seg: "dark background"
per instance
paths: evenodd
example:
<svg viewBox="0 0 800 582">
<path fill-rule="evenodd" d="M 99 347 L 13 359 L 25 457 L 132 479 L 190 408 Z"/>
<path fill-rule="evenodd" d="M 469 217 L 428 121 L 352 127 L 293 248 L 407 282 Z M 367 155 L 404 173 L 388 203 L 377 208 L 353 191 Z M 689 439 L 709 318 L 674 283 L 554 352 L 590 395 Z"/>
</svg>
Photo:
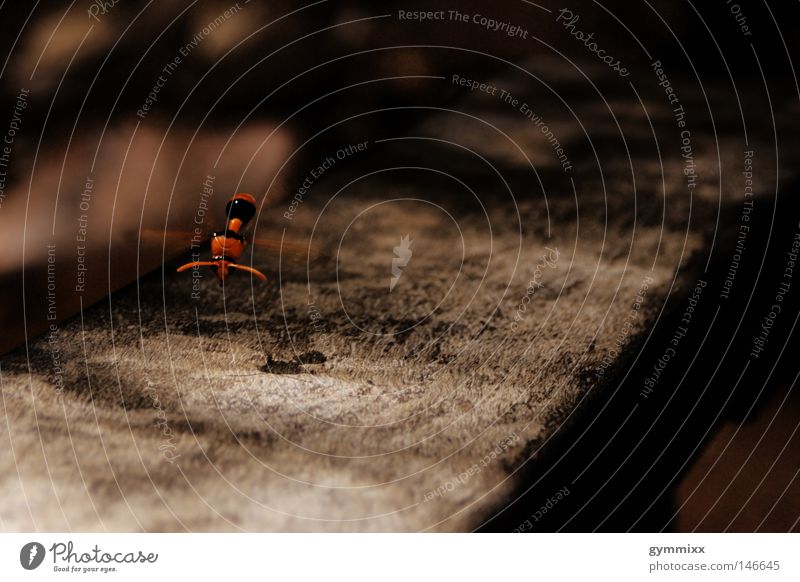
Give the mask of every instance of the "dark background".
<svg viewBox="0 0 800 582">
<path fill-rule="evenodd" d="M 626 363 L 617 367 L 610 399 L 586 401 L 575 422 L 590 428 L 549 446 L 519 492 L 519 499 L 488 513 L 483 530 L 511 531 L 565 483 L 573 483 L 571 496 L 536 523 L 536 531 L 585 531 L 602 530 L 797 531 L 800 507 L 797 375 L 797 318 L 800 281 L 795 281 L 764 352 L 741 373 L 757 330 L 774 295 L 800 217 L 795 128 L 774 121 L 798 115 L 796 22 L 800 21 L 800 4 L 738 1 L 753 36 L 744 38 L 725 2 L 651 2 L 666 21 L 662 22 L 644 2 L 573 2 L 570 8 L 581 15 L 581 26 L 596 32 L 609 52 L 630 61 L 634 79 L 650 75 L 637 41 L 622 31 L 610 12 L 621 15 L 681 86 L 686 103 L 693 97 L 706 102 L 707 117 L 695 116 L 694 132 L 748 134 L 750 142 L 759 144 L 759 170 L 770 176 L 758 182 L 759 199 L 732 297 L 718 312 L 701 307 L 679 354 L 653 396 L 644 401 L 635 396 L 685 308 L 685 295 L 677 294 L 654 327 L 635 340 Z M 481 79 L 504 73 L 496 58 L 524 64 L 544 53 L 475 27 L 436 23 L 408 26 L 393 18 L 335 29 L 337 23 L 398 10 L 452 8 L 520 21 L 541 18 L 541 13 L 522 2 L 393 2 L 376 4 L 350 1 L 322 3 L 256 35 L 227 57 L 194 51 L 167 84 L 149 121 L 207 130 L 250 120 L 284 120 L 299 144 L 333 122 L 367 110 L 422 105 L 428 108 L 452 106 L 463 94 L 452 86 L 421 79 L 367 83 L 377 77 L 447 75 L 455 69 Z M 90 39 L 68 68 L 70 53 L 86 29 L 75 26 L 74 36 L 60 32 L 54 43 L 64 42 L 62 58 L 51 48 L 32 81 L 28 75 L 67 3 L 3 3 L 0 7 L 0 53 L 4 59 L 0 88 L 0 111 L 8 118 L 20 86 L 31 87 L 31 104 L 25 119 L 25 135 L 15 142 L 15 159 L 32 158 L 37 139 L 57 151 L 72 135 L 92 135 L 98 127 L 119 125 L 134 117 L 161 66 L 202 27 L 206 14 L 218 14 L 226 3 L 159 2 L 137 16 L 143 5 L 123 1 L 101 18 L 109 30 L 98 40 Z M 701 275 L 716 289 L 727 274 L 741 211 L 739 198 L 714 205 L 697 201 L 694 220 L 705 221 L 706 247 L 681 267 L 688 279 Z M 425 120 L 429 110 L 391 111 L 366 116 L 334 127 L 313 139 L 304 155 L 308 160 L 342 142 L 381 132 L 394 135 Z M 594 64 L 579 43 L 566 41 L 561 26 L 537 27 L 543 46 L 550 44 L 576 63 Z M 623 80 L 606 74 L 591 78 L 601 92 L 612 99 L 629 93 Z M 260 11 L 261 23 L 301 6 L 279 1 Z M 3 326 L 17 346 L 25 339 L 17 322 Z M 743 102 L 741 125 L 716 125 L 714 118 L 736 121 L 739 103 Z M 563 94 L 566 100 L 584 95 L 587 86 L 577 86 Z M 7 294 L 20 274 L 2 273 Z M 14 166 L 9 184 L 24 182 L 25 173 Z M 21 219 L 0 209 L 0 225 Z M 363 169 L 381 163 L 364 156 Z M 410 160 L 425 152 L 398 152 Z M 629 417 L 631 402 L 638 402 L 637 413 Z M 317 97 L 339 91 L 304 108 Z M 275 50 L 280 58 L 262 59 Z M 22 195 L 9 187 L 9 197 Z M 364 83 L 344 92 L 341 87 Z M 131 279 L 121 276 L 116 287 Z"/>
</svg>

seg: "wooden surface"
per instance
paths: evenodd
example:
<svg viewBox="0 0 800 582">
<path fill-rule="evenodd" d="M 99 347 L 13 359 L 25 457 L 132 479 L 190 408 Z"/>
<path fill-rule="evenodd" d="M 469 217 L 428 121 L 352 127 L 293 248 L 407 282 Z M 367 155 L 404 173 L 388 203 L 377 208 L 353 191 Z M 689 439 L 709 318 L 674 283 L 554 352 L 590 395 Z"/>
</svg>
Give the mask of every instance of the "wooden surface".
<svg viewBox="0 0 800 582">
<path fill-rule="evenodd" d="M 438 112 L 402 135 L 367 134 L 368 154 L 350 156 L 308 194 L 290 222 L 279 205 L 260 221 L 256 234 L 324 243 L 331 259 L 307 267 L 301 260 L 256 254 L 252 263 L 271 277 L 268 286 L 240 277 L 221 290 L 207 274 L 195 300 L 192 278 L 175 274 L 172 263 L 60 326 L 54 342 L 42 337 L 1 360 L 4 430 L 0 432 L 0 489 L 2 526 L 7 529 L 80 530 L 417 531 L 474 529 L 511 499 L 551 442 L 567 439 L 586 419 L 571 416 L 582 401 L 601 405 L 630 354 L 651 328 L 667 300 L 682 301 L 697 283 L 697 271 L 685 267 L 697 253 L 707 252 L 718 208 L 741 205 L 739 181 L 718 184 L 721 172 L 740 173 L 742 144 L 733 123 L 718 119 L 716 141 L 702 129 L 707 121 L 696 106 L 694 151 L 700 179 L 690 198 L 679 154 L 679 132 L 659 87 L 645 93 L 642 104 L 621 98 L 630 88 L 614 85 L 604 94 L 613 102 L 613 115 L 590 94 L 573 91 L 580 73 L 563 71 L 548 78 L 561 94 L 570 93 L 571 111 L 523 72 L 492 80 L 533 104 L 568 152 L 573 170 L 565 172 L 547 138 L 516 110 L 487 95 L 464 95 L 458 113 Z M 395 287 L 390 290 L 394 249 L 407 234 L 413 251 Z M 64 374 L 54 374 L 52 355 L 57 346 Z M 527 70 L 548 74 L 548 63 L 533 64 Z M 686 88 L 686 105 L 701 94 Z"/>
</svg>

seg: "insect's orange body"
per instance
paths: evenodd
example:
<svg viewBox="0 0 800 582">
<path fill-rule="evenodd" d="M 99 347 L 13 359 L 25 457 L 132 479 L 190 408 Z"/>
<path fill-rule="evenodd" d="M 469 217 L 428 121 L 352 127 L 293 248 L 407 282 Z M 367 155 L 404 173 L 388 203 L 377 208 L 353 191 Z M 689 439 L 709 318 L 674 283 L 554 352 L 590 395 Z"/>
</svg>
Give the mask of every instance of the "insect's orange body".
<svg viewBox="0 0 800 582">
<path fill-rule="evenodd" d="M 211 261 L 194 261 L 181 266 L 177 271 L 181 272 L 191 268 L 206 266 L 212 267 L 221 286 L 225 280 L 234 270 L 241 270 L 249 272 L 262 280 L 266 280 L 266 276 L 258 270 L 237 263 L 247 245 L 247 241 L 240 233 L 256 213 L 256 201 L 254 197 L 245 193 L 238 193 L 231 198 L 226 205 L 227 223 L 224 231 L 216 232 L 211 235 Z"/>
</svg>

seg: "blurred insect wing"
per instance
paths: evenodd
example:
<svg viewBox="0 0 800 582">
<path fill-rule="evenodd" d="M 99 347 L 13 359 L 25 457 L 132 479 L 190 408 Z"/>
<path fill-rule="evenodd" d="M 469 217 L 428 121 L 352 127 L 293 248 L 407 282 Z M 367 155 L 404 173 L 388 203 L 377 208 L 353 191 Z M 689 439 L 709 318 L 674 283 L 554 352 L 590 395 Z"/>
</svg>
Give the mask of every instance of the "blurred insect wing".
<svg viewBox="0 0 800 582">
<path fill-rule="evenodd" d="M 143 228 L 140 233 L 140 240 L 143 244 L 159 246 L 165 250 L 167 254 L 171 254 L 192 248 L 197 248 L 207 244 L 209 239 L 208 234 L 204 232 L 200 234 L 192 231 L 168 230 L 163 230 L 151 228 Z"/>
<path fill-rule="evenodd" d="M 281 257 L 296 261 L 303 261 L 314 262 L 325 259 L 328 255 L 322 250 L 321 246 L 310 242 L 301 243 L 275 239 L 263 238 L 257 238 L 252 241 L 252 245 L 266 250 Z"/>
</svg>

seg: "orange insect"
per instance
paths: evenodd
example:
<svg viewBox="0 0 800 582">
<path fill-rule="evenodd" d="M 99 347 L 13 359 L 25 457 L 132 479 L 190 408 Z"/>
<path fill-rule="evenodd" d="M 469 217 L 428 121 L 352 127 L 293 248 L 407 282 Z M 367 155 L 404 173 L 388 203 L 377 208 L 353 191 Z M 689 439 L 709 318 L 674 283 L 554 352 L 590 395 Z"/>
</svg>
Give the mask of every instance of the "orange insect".
<svg viewBox="0 0 800 582">
<path fill-rule="evenodd" d="M 179 273 L 197 267 L 211 267 L 221 286 L 236 271 L 247 271 L 263 281 L 268 279 L 262 272 L 245 265 L 240 265 L 238 261 L 249 244 L 277 252 L 286 257 L 288 263 L 295 263 L 303 255 L 308 261 L 315 262 L 326 259 L 319 246 L 311 243 L 299 244 L 276 239 L 260 238 L 249 241 L 241 234 L 256 214 L 256 199 L 249 194 L 239 193 L 232 197 L 225 207 L 228 220 L 225 230 L 212 233 L 210 237 L 211 247 L 211 261 L 193 261 L 177 268 Z M 194 241 L 193 233 L 187 232 L 166 231 L 164 242 L 179 240 L 183 242 Z"/>
<path fill-rule="evenodd" d="M 328 261 L 330 256 L 320 246 L 309 241 L 303 243 L 265 238 L 259 238 L 248 240 L 242 234 L 248 223 L 256 214 L 256 199 L 249 194 L 239 193 L 231 198 L 226 205 L 227 223 L 225 230 L 211 233 L 209 237 L 211 254 L 211 261 L 194 261 L 183 265 L 176 270 L 181 272 L 194 268 L 210 266 L 221 286 L 236 270 L 245 271 L 266 282 L 266 276 L 259 271 L 238 262 L 249 244 L 280 254 L 282 264 L 291 270 L 298 267 L 302 258 L 306 268 Z M 177 242 L 181 247 L 190 243 L 193 250 L 197 245 L 197 231 L 165 231 L 146 228 L 142 232 L 143 236 L 159 236 L 166 248 L 174 249 Z"/>
<path fill-rule="evenodd" d="M 226 206 L 227 224 L 225 230 L 212 233 L 210 238 L 212 261 L 194 261 L 183 265 L 177 269 L 178 273 L 192 268 L 207 266 L 211 267 L 221 286 L 234 270 L 239 270 L 249 272 L 263 281 L 267 280 L 266 276 L 258 270 L 237 263 L 249 242 L 240 233 L 256 213 L 256 201 L 254 197 L 245 193 L 238 193 L 229 200 Z"/>
</svg>

